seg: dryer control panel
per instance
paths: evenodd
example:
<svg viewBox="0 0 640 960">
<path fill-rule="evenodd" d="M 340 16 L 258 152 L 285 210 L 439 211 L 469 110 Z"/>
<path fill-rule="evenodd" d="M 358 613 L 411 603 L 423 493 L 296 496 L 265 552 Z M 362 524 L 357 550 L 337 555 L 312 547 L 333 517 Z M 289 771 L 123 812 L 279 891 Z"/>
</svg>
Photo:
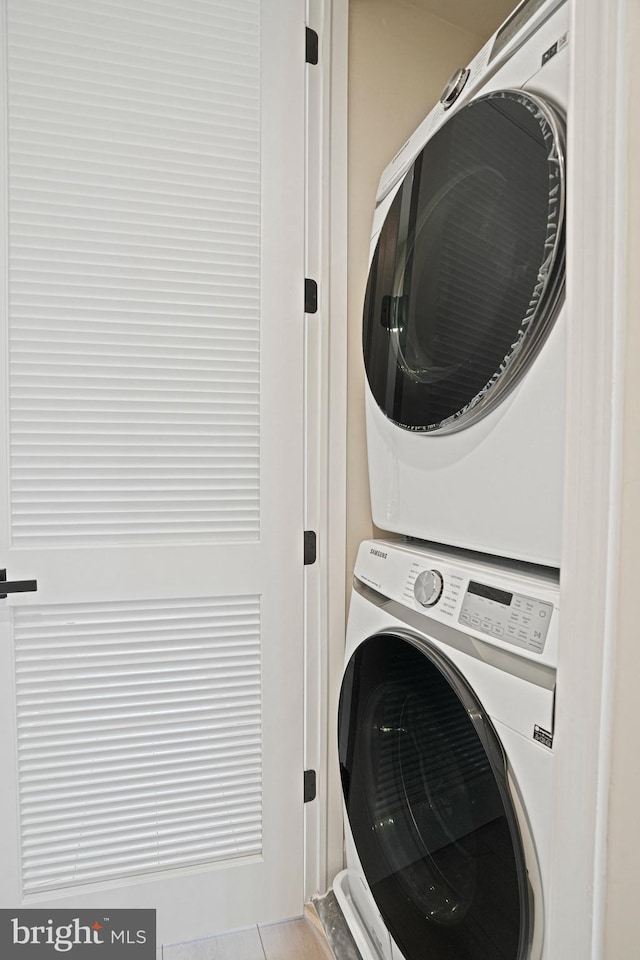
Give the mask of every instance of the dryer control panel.
<svg viewBox="0 0 640 960">
<path fill-rule="evenodd" d="M 480 632 L 538 653 L 543 651 L 553 610 L 553 604 L 528 596 L 500 589 L 474 580 L 470 580 L 464 595 L 458 619 L 459 623 L 469 626 Z"/>
</svg>

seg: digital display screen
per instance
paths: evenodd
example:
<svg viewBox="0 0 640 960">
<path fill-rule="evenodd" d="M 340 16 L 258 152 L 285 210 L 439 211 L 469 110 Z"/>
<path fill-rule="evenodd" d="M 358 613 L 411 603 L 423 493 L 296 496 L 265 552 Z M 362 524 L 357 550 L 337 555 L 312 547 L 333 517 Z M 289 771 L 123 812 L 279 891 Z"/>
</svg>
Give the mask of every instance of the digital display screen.
<svg viewBox="0 0 640 960">
<path fill-rule="evenodd" d="M 468 594 L 473 594 L 491 600 L 493 600 L 506 606 L 510 606 L 513 598 L 513 594 L 509 592 L 479 583 L 474 581 L 470 581 L 467 590 Z"/>
</svg>

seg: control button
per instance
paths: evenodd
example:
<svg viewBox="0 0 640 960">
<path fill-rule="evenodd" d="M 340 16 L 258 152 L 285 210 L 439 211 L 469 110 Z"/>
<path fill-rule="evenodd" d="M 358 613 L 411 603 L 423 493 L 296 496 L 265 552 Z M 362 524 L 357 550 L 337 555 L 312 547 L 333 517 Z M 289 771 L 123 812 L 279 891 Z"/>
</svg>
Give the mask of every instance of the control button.
<svg viewBox="0 0 640 960">
<path fill-rule="evenodd" d="M 481 625 L 483 630 L 487 632 L 491 632 L 492 626 L 492 622 L 488 620 L 484 620 Z"/>
<path fill-rule="evenodd" d="M 460 622 L 462 622 L 466 623 L 470 622 L 470 617 L 469 613 L 465 610 L 463 610 L 460 615 Z"/>
<path fill-rule="evenodd" d="M 498 624 L 494 624 L 492 630 L 493 634 L 500 637 L 504 636 L 504 628 L 502 625 Z"/>
<path fill-rule="evenodd" d="M 481 623 L 480 618 L 476 616 L 472 616 L 470 621 L 473 626 L 476 627 L 480 627 Z"/>
<path fill-rule="evenodd" d="M 539 611 L 539 617 L 541 618 L 545 618 L 547 617 L 547 613 L 545 609 Z"/>
<path fill-rule="evenodd" d="M 414 585 L 414 595 L 417 602 L 426 607 L 433 606 L 439 599 L 443 590 L 443 578 L 439 571 L 435 570 L 424 570 L 416 578 Z"/>
</svg>

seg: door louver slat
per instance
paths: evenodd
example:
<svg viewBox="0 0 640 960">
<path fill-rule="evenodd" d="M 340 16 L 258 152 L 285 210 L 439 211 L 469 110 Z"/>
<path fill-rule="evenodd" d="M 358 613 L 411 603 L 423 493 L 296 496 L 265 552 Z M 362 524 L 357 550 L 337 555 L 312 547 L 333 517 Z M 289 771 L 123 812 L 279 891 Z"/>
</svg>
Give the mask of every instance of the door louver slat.
<svg viewBox="0 0 640 960">
<path fill-rule="evenodd" d="M 260 854 L 262 824 L 261 775 L 262 757 L 260 603 L 256 596 L 173 601 L 96 603 L 13 608 L 14 627 L 23 881 L 25 893 L 56 889 L 161 869 Z"/>
<path fill-rule="evenodd" d="M 159 2 L 77 4 L 74 0 L 7 0 L 9 288 L 9 339 L 11 528 L 17 546 L 129 543 L 252 541 L 259 539 L 260 401 L 261 60 L 257 3 L 240 1 L 231 12 L 185 1 L 181 8 Z M 155 492 L 147 501 L 145 480 Z"/>
</svg>

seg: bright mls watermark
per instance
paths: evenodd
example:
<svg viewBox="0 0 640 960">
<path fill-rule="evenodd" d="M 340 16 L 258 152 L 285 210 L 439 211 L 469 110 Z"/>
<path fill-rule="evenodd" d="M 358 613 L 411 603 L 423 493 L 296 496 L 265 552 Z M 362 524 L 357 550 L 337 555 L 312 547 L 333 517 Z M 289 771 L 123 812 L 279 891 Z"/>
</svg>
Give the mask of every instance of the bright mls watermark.
<svg viewBox="0 0 640 960">
<path fill-rule="evenodd" d="M 87 910 L 19 909 L 0 909 L 0 959 L 5 960 L 43 960 L 68 956 L 72 960 L 124 960 L 156 960 L 156 911 L 147 909 Z"/>
</svg>

